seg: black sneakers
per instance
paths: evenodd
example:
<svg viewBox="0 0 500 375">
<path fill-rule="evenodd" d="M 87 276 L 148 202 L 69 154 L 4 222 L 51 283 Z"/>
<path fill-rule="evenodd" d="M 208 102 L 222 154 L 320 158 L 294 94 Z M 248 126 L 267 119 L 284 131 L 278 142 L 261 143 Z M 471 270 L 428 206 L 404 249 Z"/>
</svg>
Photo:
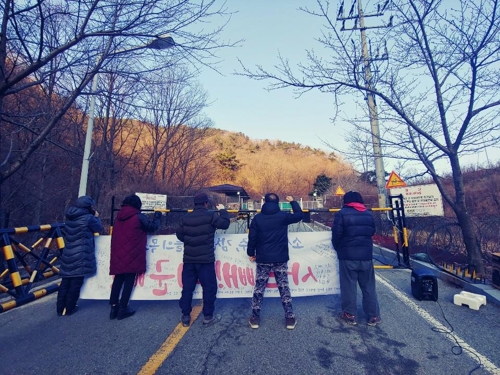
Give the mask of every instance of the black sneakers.
<svg viewBox="0 0 500 375">
<path fill-rule="evenodd" d="M 110 314 L 110 318 L 111 320 L 116 319 L 118 315 L 119 307 L 118 305 L 112 305 L 111 308 Z"/>
<path fill-rule="evenodd" d="M 215 315 L 209 316 L 211 315 L 206 315 L 205 317 L 204 315 L 203 326 L 206 327 L 212 325 L 220 320 L 220 315 Z"/>
<path fill-rule="evenodd" d="M 370 318 L 367 323 L 368 326 L 375 326 L 381 323 L 381 318 L 379 316 L 375 316 Z"/>
<path fill-rule="evenodd" d="M 344 322 L 350 325 L 355 325 L 357 324 L 356 317 L 346 312 L 341 312 L 339 315 L 339 319 Z"/>
<path fill-rule="evenodd" d="M 286 318 L 286 328 L 290 330 L 293 330 L 295 328 L 297 321 L 298 320 L 294 317 L 290 318 Z"/>
<path fill-rule="evenodd" d="M 191 318 L 190 315 L 181 315 L 181 322 L 184 328 L 185 327 L 189 327 L 190 325 Z"/>
<path fill-rule="evenodd" d="M 118 312 L 117 319 L 120 320 L 127 318 L 135 314 L 135 310 L 131 309 L 128 307 L 126 308 L 120 308 Z"/>
<path fill-rule="evenodd" d="M 260 318 L 252 315 L 249 320 L 250 327 L 253 329 L 255 329 L 259 328 L 260 320 Z"/>
</svg>

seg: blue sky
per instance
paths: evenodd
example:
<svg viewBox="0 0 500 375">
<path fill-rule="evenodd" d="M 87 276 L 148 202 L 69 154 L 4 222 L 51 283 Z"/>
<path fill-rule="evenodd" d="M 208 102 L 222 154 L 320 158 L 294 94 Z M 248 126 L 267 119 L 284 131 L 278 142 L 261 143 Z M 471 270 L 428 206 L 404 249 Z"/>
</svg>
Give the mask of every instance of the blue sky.
<svg viewBox="0 0 500 375">
<path fill-rule="evenodd" d="M 260 0 L 228 0 L 227 5 L 230 11 L 239 11 L 232 18 L 223 35 L 223 39 L 234 41 L 245 38 L 240 47 L 226 49 L 218 54 L 224 60 L 220 65 L 220 71 L 224 76 L 205 68 L 200 77 L 200 82 L 208 92 L 213 103 L 206 111 L 215 123 L 216 128 L 243 133 L 254 139 L 272 139 L 293 142 L 330 151 L 320 139 L 332 141 L 337 133 L 330 119 L 333 113 L 333 96 L 318 92 L 311 92 L 296 100 L 292 89 L 284 89 L 268 92 L 265 81 L 257 81 L 231 74 L 239 69 L 238 57 L 249 67 L 254 67 L 257 63 L 270 68 L 277 63 L 278 53 L 289 57 L 292 62 L 305 61 L 305 49 L 311 47 L 315 36 L 319 35 L 320 27 L 317 19 L 297 10 L 305 1 L 285 0 L 266 1 Z"/>
<path fill-rule="evenodd" d="M 330 121 L 334 114 L 333 95 L 312 91 L 296 99 L 292 88 L 276 90 L 270 92 L 265 89 L 270 82 L 253 80 L 232 74 L 236 70 L 241 71 L 238 58 L 249 68 L 259 65 L 272 71 L 274 65 L 278 64 L 278 54 L 288 58 L 292 66 L 306 61 L 306 49 L 315 49 L 317 53 L 322 48 L 315 40 L 321 33 L 323 20 L 298 10 L 300 6 L 309 6 L 316 10 L 316 1 L 310 0 L 226 0 L 228 11 L 239 12 L 234 14 L 222 35 L 222 39 L 234 41 L 244 39 L 240 47 L 227 48 L 219 52 L 219 56 L 223 61 L 219 67 L 220 74 L 203 67 L 199 81 L 207 91 L 213 104 L 205 111 L 213 121 L 216 128 L 243 133 L 253 139 L 266 139 L 293 142 L 327 151 L 333 151 L 324 144 L 323 140 L 341 149 L 345 149 L 343 136 L 350 125 L 337 120 L 335 124 Z M 491 162 L 498 160 L 498 151 L 490 150 L 488 154 L 481 152 L 464 160 L 465 164 L 482 164 L 489 158 Z M 377 3 L 373 0 L 364 0 L 363 7 L 368 10 Z M 332 12 L 337 12 L 338 2 L 331 1 Z M 386 171 L 390 172 L 392 168 L 389 161 L 384 161 Z M 343 108 L 343 112 L 356 111 L 354 104 L 351 108 Z M 350 101 L 346 98 L 346 107 Z"/>
</svg>

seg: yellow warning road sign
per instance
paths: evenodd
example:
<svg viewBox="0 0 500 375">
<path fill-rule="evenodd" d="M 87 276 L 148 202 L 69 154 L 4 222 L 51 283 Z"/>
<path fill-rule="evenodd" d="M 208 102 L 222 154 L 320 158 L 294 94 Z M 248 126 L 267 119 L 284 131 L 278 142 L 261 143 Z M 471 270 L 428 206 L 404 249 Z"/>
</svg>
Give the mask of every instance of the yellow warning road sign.
<svg viewBox="0 0 500 375">
<path fill-rule="evenodd" d="M 338 186 L 334 194 L 334 195 L 338 196 L 342 196 L 345 195 L 345 191 L 339 186 Z"/>
<path fill-rule="evenodd" d="M 397 175 L 394 171 L 392 171 L 386 184 L 386 189 L 396 188 L 401 187 L 405 187 L 407 186 L 405 182 L 401 179 L 401 177 Z"/>
</svg>

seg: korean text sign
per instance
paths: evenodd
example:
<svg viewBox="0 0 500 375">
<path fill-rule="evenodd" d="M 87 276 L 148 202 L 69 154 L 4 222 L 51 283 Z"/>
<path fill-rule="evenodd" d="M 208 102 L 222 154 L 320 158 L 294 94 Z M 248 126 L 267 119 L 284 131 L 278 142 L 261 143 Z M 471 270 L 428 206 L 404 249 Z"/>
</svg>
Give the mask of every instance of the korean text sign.
<svg viewBox="0 0 500 375">
<path fill-rule="evenodd" d="M 289 234 L 290 259 L 288 263 L 289 282 L 292 296 L 304 296 L 334 294 L 339 294 L 338 267 L 336 254 L 332 247 L 330 232 L 302 232 Z M 132 296 L 133 300 L 166 300 L 179 299 L 182 291 L 182 281 L 181 283 L 183 244 L 173 235 L 156 235 L 148 237 L 147 250 L 147 272 L 139 277 Z M 247 234 L 217 234 L 215 240 L 215 249 L 216 261 L 215 266 L 218 285 L 218 298 L 252 297 L 255 280 L 256 263 L 250 261 L 246 252 Z M 109 299 L 113 277 L 109 275 L 110 243 L 111 236 L 98 236 L 96 242 L 97 274 L 86 280 L 81 292 L 81 299 Z M 280 296 L 272 273 L 267 284 L 266 296 Z M 197 285 L 193 298 L 198 299 L 202 297 L 201 285 Z"/>
</svg>

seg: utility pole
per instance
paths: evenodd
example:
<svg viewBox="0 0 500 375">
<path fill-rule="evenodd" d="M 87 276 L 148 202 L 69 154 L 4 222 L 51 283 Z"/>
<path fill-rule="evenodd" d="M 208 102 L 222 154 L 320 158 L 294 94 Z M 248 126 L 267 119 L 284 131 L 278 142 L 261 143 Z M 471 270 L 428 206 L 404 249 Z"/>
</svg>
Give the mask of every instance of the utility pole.
<svg viewBox="0 0 500 375">
<path fill-rule="evenodd" d="M 338 13 L 337 20 L 343 22 L 341 31 L 356 30 L 360 30 L 362 50 L 361 49 L 363 63 L 366 92 L 366 99 L 368 104 L 373 148 L 379 207 L 387 207 L 387 200 L 385 184 L 385 171 L 383 162 L 378 115 L 375 96 L 371 91 L 373 87 L 372 82 L 372 78 L 371 63 L 375 61 L 382 61 L 388 59 L 387 47 L 384 46 L 385 50 L 380 57 L 377 51 L 375 58 L 372 56 L 371 45 L 369 49 L 367 41 L 366 34 L 367 29 L 392 27 L 392 16 L 388 25 L 367 27 L 365 25 L 365 17 L 377 17 L 382 16 L 390 0 L 386 0 L 383 6 L 378 5 L 376 13 L 364 15 L 362 7 L 361 0 L 354 0 L 347 17 L 344 16 L 344 0 L 342 2 Z M 349 29 L 344 28 L 346 20 L 354 20 L 354 27 Z M 354 14 L 356 2 L 358 2 L 357 13 L 359 14 Z"/>
</svg>

